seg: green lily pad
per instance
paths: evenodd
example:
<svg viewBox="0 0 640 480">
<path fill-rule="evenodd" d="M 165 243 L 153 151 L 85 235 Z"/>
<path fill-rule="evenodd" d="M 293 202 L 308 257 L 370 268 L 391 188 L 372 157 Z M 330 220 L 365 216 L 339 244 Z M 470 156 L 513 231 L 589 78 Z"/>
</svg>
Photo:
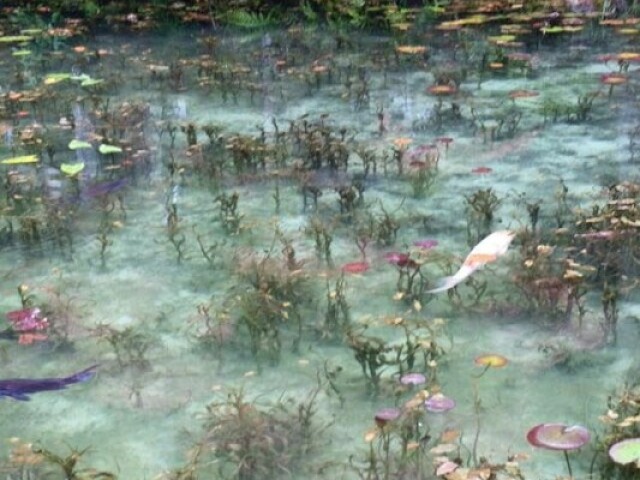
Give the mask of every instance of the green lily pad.
<svg viewBox="0 0 640 480">
<path fill-rule="evenodd" d="M 541 28 L 542 33 L 545 34 L 555 34 L 564 32 L 564 28 L 561 26 L 551 26 L 549 27 L 545 27 Z"/>
<path fill-rule="evenodd" d="M 67 73 L 50 73 L 45 76 L 44 83 L 46 85 L 53 85 L 69 79 L 71 78 L 71 75 Z"/>
<path fill-rule="evenodd" d="M 86 74 L 82 74 L 80 75 L 71 75 L 69 78 L 74 81 L 84 81 L 92 78 L 88 75 Z"/>
<path fill-rule="evenodd" d="M 33 40 L 33 36 L 23 35 L 15 35 L 11 36 L 0 36 L 0 43 L 20 43 L 27 42 Z"/>
<path fill-rule="evenodd" d="M 31 55 L 32 51 L 27 49 L 20 49 L 22 50 L 17 50 L 13 52 L 12 51 L 12 56 L 17 57 L 22 57 L 26 56 Z"/>
<path fill-rule="evenodd" d="M 43 31 L 42 29 L 32 28 L 28 29 L 24 29 L 20 31 L 21 35 L 34 36 L 41 34 Z"/>
<path fill-rule="evenodd" d="M 73 139 L 68 145 L 69 150 L 74 150 L 92 148 L 92 145 L 88 142 L 76 139 Z"/>
<path fill-rule="evenodd" d="M 635 462 L 640 469 L 640 438 L 631 438 L 623 440 L 612 445 L 609 450 L 609 457 L 615 462 L 619 464 L 626 465 Z"/>
<path fill-rule="evenodd" d="M 28 155 L 24 156 L 15 157 L 11 158 L 0 161 L 0 163 L 7 165 L 14 165 L 25 164 L 36 163 L 40 160 L 37 155 Z"/>
<path fill-rule="evenodd" d="M 80 85 L 83 87 L 89 87 L 101 84 L 105 81 L 102 79 L 98 79 L 88 78 L 83 80 L 82 80 Z"/>
<path fill-rule="evenodd" d="M 85 165 L 82 161 L 77 163 L 68 164 L 63 162 L 60 166 L 60 171 L 64 174 L 70 176 L 74 176 L 81 172 L 85 167 Z"/>
<path fill-rule="evenodd" d="M 121 153 L 123 149 L 117 146 L 105 144 L 101 144 L 98 149 L 100 153 L 104 155 L 109 154 Z"/>
</svg>

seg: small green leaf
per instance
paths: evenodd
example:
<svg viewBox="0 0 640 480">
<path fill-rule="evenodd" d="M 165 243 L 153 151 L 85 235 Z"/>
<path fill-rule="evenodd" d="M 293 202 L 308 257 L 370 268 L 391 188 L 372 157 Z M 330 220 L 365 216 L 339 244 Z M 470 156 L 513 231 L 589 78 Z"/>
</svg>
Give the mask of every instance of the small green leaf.
<svg viewBox="0 0 640 480">
<path fill-rule="evenodd" d="M 13 52 L 12 51 L 12 56 L 17 57 L 22 57 L 26 56 L 31 55 L 32 51 L 27 49 L 23 49 L 21 50 L 17 50 Z"/>
<path fill-rule="evenodd" d="M 73 139 L 68 145 L 69 150 L 74 150 L 92 148 L 92 145 L 88 142 L 76 139 Z"/>
<path fill-rule="evenodd" d="M 81 172 L 84 169 L 85 165 L 82 161 L 78 163 L 71 163 L 73 164 L 62 163 L 60 166 L 60 171 L 66 175 L 70 176 L 74 176 Z"/>
<path fill-rule="evenodd" d="M 98 149 L 100 153 L 104 155 L 108 154 L 121 153 L 123 149 L 117 146 L 105 144 L 101 144 Z"/>
</svg>

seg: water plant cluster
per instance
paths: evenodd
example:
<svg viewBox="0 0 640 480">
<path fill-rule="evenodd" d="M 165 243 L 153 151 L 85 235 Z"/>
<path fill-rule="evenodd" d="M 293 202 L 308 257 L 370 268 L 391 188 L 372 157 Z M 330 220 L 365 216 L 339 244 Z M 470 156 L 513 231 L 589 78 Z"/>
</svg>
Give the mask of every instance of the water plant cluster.
<svg viewBox="0 0 640 480">
<path fill-rule="evenodd" d="M 344 1 L 262 2 L 90 2 L 10 3 L 0 13 L 0 241 L 1 283 L 11 294 L 0 304 L 7 319 L 0 359 L 14 370 L 22 357 L 64 363 L 76 356 L 100 363 L 101 376 L 83 389 L 113 390 L 116 408 L 167 413 L 186 459 L 178 454 L 156 474 L 162 479 L 320 477 L 362 478 L 529 479 L 525 460 L 539 451 L 494 450 L 484 406 L 498 396 L 489 389 L 518 389 L 518 382 L 495 384 L 510 361 L 498 352 L 474 357 L 476 346 L 459 342 L 455 323 L 476 315 L 497 322 L 507 319 L 545 331 L 545 341 L 523 347 L 537 355 L 546 371 L 575 375 L 625 346 L 621 310 L 634 299 L 639 281 L 640 182 L 634 172 L 637 149 L 637 2 L 387 2 Z M 603 418 L 543 419 L 517 432 L 522 444 L 564 452 L 552 471 L 601 478 L 631 479 L 638 475 L 637 381 L 611 393 Z M 100 458 L 102 443 L 78 445 L 72 437 L 67 450 L 14 437 L 2 467 L 9 478 L 116 478 L 114 463 Z M 591 159 L 563 144 L 549 151 L 551 166 L 529 169 L 541 139 L 609 128 L 620 118 L 625 127 L 615 127 L 619 148 L 605 170 L 588 165 L 592 190 L 585 195 L 576 165 L 559 167 L 542 182 L 526 179 L 514 188 L 514 175 L 538 176 L 555 163 Z M 353 436 L 364 441 L 340 445 L 342 458 L 330 453 L 336 421 L 356 401 L 369 424 Z M 461 260 L 469 249 L 506 227 L 511 251 Z M 308 370 L 292 393 L 284 383 L 274 396 L 271 386 L 291 374 L 292 364 Z M 179 31 L 170 46 L 154 44 L 154 29 L 172 25 Z M 570 84 L 552 85 L 567 65 L 583 73 Z M 472 269 L 440 294 L 438 279 L 457 272 Z M 466 357 L 475 373 L 464 376 L 450 366 Z M 124 35 L 119 41 L 100 30 L 102 20 Z M 462 381 L 470 389 L 465 400 L 451 393 Z M 468 419 L 461 423 L 453 416 L 464 401 Z"/>
</svg>

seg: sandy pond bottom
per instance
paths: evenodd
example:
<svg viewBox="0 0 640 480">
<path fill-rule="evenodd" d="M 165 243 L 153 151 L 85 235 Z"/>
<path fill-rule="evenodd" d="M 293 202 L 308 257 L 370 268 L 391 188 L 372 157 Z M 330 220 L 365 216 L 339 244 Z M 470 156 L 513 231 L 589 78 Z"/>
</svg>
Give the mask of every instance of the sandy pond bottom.
<svg viewBox="0 0 640 480">
<path fill-rule="evenodd" d="M 275 214 L 273 183 L 232 183 L 218 191 L 239 192 L 244 231 L 238 235 L 226 235 L 219 226 L 217 208 L 211 192 L 188 174 L 181 185 L 179 207 L 181 226 L 186 235 L 185 258 L 178 265 L 174 247 L 167 241 L 165 204 L 171 189 L 160 163 L 151 175 L 126 191 L 127 215 L 113 234 L 104 269 L 100 266 L 99 245 L 95 237 L 101 213 L 95 204 L 83 205 L 73 257 L 56 253 L 38 254 L 11 247 L 0 251 L 0 312 L 19 309 L 16 287 L 25 283 L 39 301 L 65 313 L 73 349 L 55 349 L 48 342 L 26 345 L 0 340 L 1 378 L 63 376 L 98 362 L 97 378 L 64 391 L 35 394 L 29 403 L 5 399 L 0 406 L 0 418 L 3 454 L 12 448 L 11 437 L 38 443 L 64 457 L 70 448 L 89 448 L 81 464 L 111 471 L 126 479 L 150 479 L 184 464 L 201 428 L 207 404 L 241 388 L 249 401 L 266 408 L 284 398 L 304 399 L 317 385 L 318 372 L 340 370 L 334 380 L 344 402 L 323 382 L 316 403 L 315 425 L 325 427 L 308 455 L 289 474 L 296 479 L 320 477 L 318 467 L 331 464 L 329 478 L 359 478 L 346 466 L 349 458 L 366 459 L 368 448 L 364 436 L 373 427 L 376 410 L 404 402 L 411 395 L 394 396 L 398 385 L 392 369 L 384 370 L 378 397 L 369 396 L 360 367 L 345 344 L 318 340 L 314 327 L 323 321 L 328 283 L 333 289 L 341 265 L 360 258 L 348 224 L 333 243 L 334 269 L 316 261 L 313 238 L 303 232 L 312 214 L 303 210 L 298 186 L 287 182 L 280 183 L 281 209 Z M 438 240 L 438 250 L 461 259 L 468 252 L 463 196 L 491 187 L 504 200 L 493 228 L 518 228 L 528 222 L 518 195 L 542 202 L 545 223 L 550 226 L 560 177 L 568 184 L 571 201 L 587 206 L 597 199 L 608 178 L 627 175 L 632 169 L 620 147 L 628 140 L 621 134 L 613 111 L 626 116 L 628 106 L 614 101 L 598 106 L 597 130 L 585 125 L 543 124 L 540 118 L 524 117 L 522 130 L 514 138 L 494 143 L 446 126 L 436 134 L 455 136 L 454 143 L 441 160 L 438 180 L 425 199 L 412 198 L 408 184 L 380 175 L 368 183 L 364 198 L 373 205 L 379 203 L 402 218 L 429 218 L 427 223 L 408 221 L 400 230 L 394 248 L 369 248 L 370 271 L 346 277 L 345 293 L 353 324 L 392 343 L 403 339 L 399 329 L 388 325 L 390 318 L 443 319 L 446 328 L 437 340 L 445 352 L 437 364 L 438 384 L 457 404 L 453 411 L 425 416 L 434 436 L 447 429 L 461 431 L 462 459 L 468 458 L 479 426 L 477 454 L 497 463 L 518 452 L 532 455 L 522 466 L 528 478 L 553 478 L 566 472 L 561 453 L 535 450 L 526 443 L 526 431 L 540 422 L 583 424 L 595 434 L 602 428 L 597 418 L 607 411 L 606 399 L 638 370 L 638 304 L 632 295 L 621 301 L 618 344 L 597 348 L 600 308 L 597 295 L 591 298 L 584 332 L 547 324 L 546 319 L 514 314 L 470 313 L 452 307 L 443 295 L 419 307 L 394 299 L 396 272 L 382 257 L 389 250 L 400 250 L 420 239 Z M 131 91 L 121 97 L 151 102 L 153 116 L 160 119 L 162 106 L 171 105 L 197 123 L 222 122 L 228 131 L 256 132 L 253 125 L 268 125 L 272 115 L 285 120 L 328 113 L 331 121 L 353 130 L 359 140 L 376 149 L 391 145 L 394 136 L 412 136 L 416 144 L 432 140 L 436 132 L 411 130 L 411 119 L 434 107 L 435 100 L 409 94 L 415 84 L 424 90 L 425 72 L 408 70 L 391 75 L 393 81 L 383 83 L 380 75 L 372 75 L 372 107 L 358 112 L 333 89 L 321 90 L 310 97 L 293 95 L 289 102 L 251 106 L 246 100 L 235 106 L 199 92 Z M 275 367 L 262 362 L 260 370 L 249 352 L 247 332 L 242 328 L 227 332 L 222 347 L 201 348 L 196 338 L 199 305 L 210 305 L 212 313 L 228 312 L 233 318 L 236 297 L 252 287 L 238 275 L 237 267 L 251 251 L 281 257 L 280 237 L 291 240 L 310 286 L 302 311 L 305 328 L 297 354 L 290 351 L 294 328 L 285 325 L 281 359 Z M 132 361 L 121 367 L 114 349 L 100 332 L 100 325 L 136 333 L 144 344 L 144 369 Z M 542 80 L 517 78 L 488 81 L 479 90 L 464 84 L 481 102 L 515 88 L 539 89 L 558 84 L 564 74 L 551 71 Z M 510 252 L 501 264 L 477 275 L 495 290 L 511 288 L 508 269 L 518 269 L 515 251 Z M 378 135 L 374 103 L 407 110 L 381 139 Z M 203 259 L 194 233 L 199 232 L 220 243 L 219 258 L 213 268 Z M 498 353 L 510 361 L 504 368 L 482 372 L 473 359 L 485 353 Z M 586 478 L 592 452 L 587 448 L 571 454 L 576 478 Z M 336 197 L 328 192 L 319 199 L 318 212 L 326 218 L 338 213 Z M 149 47 L 161 58 L 167 44 L 146 40 L 139 45 Z M 576 64 L 572 74 L 585 75 L 595 64 L 589 60 Z M 150 134 L 161 158 L 167 152 L 166 140 Z M 490 175 L 473 175 L 472 168 L 491 166 Z M 226 49 L 245 46 L 238 38 L 230 37 Z M 177 52 L 187 52 L 189 43 L 179 38 Z M 100 41 L 116 48 L 120 40 L 104 37 Z"/>
</svg>

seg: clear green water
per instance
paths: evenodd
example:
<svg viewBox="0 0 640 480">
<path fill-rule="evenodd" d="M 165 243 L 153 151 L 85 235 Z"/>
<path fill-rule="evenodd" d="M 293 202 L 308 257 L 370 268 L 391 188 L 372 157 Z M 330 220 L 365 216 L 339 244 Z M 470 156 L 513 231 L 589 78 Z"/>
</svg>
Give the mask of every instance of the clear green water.
<svg viewBox="0 0 640 480">
<path fill-rule="evenodd" d="M 532 71 L 508 74 L 476 73 L 484 36 L 496 29 L 438 34 L 422 31 L 413 38 L 370 37 L 358 31 L 349 37 L 353 43 L 338 51 L 333 36 L 312 30 L 294 34 L 280 31 L 250 35 L 220 32 L 210 58 L 221 64 L 248 66 L 252 72 L 240 74 L 238 100 L 224 100 L 218 85 L 210 92 L 198 82 L 198 63 L 209 53 L 200 41 L 209 35 L 200 31 L 168 35 L 104 35 L 61 44 L 59 57 L 45 47 L 20 61 L 2 49 L 5 93 L 41 86 L 46 73 L 76 71 L 107 80 L 104 92 L 113 107 L 127 101 L 149 105 L 149 115 L 142 124 L 152 166 L 121 191 L 126 216 L 117 209 L 105 215 L 99 200 L 84 197 L 72 207 L 73 250 L 56 248 L 49 240 L 30 248 L 17 241 L 0 249 L 0 312 L 20 309 L 17 285 L 27 284 L 38 305 L 48 308 L 58 326 L 67 329 L 71 347 L 62 348 L 54 341 L 24 345 L 1 339 L 1 378 L 64 376 L 94 363 L 100 364 L 96 379 L 64 391 L 35 394 L 29 403 L 5 399 L 0 406 L 3 438 L 19 437 L 65 454 L 67 446 L 90 449 L 81 462 L 131 479 L 152 478 L 186 463 L 186 453 L 200 435 L 206 404 L 238 388 L 259 405 L 269 405 L 284 397 L 303 398 L 314 389 L 323 366 L 342 370 L 335 380 L 344 406 L 323 381 L 317 401 L 316 425 L 330 424 L 290 477 L 320 479 L 319 466 L 333 462 L 330 477 L 357 478 L 346 466 L 350 456 L 365 459 L 368 449 L 364 439 L 377 409 L 406 401 L 411 395 L 393 396 L 398 384 L 392 366 L 383 371 L 379 395 L 367 395 L 366 381 L 346 342 L 322 340 L 317 333 L 327 309 L 327 285 L 334 289 L 342 264 L 359 260 L 354 222 L 339 218 L 338 196 L 326 187 L 316 209 L 304 210 L 299 184 L 288 175 L 277 182 L 281 202 L 276 212 L 274 172 L 238 178 L 229 172 L 216 184 L 200 177 L 187 154 L 186 136 L 178 131 L 173 149 L 166 131 L 168 121 L 178 126 L 220 124 L 229 139 L 234 132 L 259 137 L 258 125 L 265 129 L 267 144 L 274 145 L 274 117 L 281 131 L 305 114 L 311 122 L 345 128 L 350 147 L 350 172 L 363 171 L 357 146 L 391 154 L 396 137 L 412 138 L 410 149 L 442 137 L 454 138 L 448 149 L 441 148 L 436 183 L 417 199 L 407 178 L 398 175 L 393 161 L 365 180 L 364 203 L 379 219 L 386 210 L 401 224 L 393 246 L 367 245 L 370 269 L 361 275 L 345 275 L 345 293 L 354 327 L 365 326 L 387 342 L 401 342 L 402 330 L 388 325 L 388 318 L 445 319 L 445 334 L 436 338 L 446 352 L 438 361 L 438 386 L 458 404 L 449 414 L 426 416 L 435 437 L 446 427 L 462 431 L 463 459 L 468 457 L 480 418 L 477 454 L 502 463 L 508 454 L 527 452 L 533 457 L 522 465 L 528 478 L 552 478 L 565 472 L 562 455 L 530 448 L 524 437 L 531 426 L 544 422 L 580 423 L 597 433 L 608 395 L 618 389 L 637 360 L 636 296 L 633 292 L 622 299 L 617 344 L 599 347 L 600 291 L 589 291 L 584 331 L 567 330 L 534 314 L 521 314 L 518 303 L 508 314 L 496 315 L 488 301 L 468 309 L 449 304 L 445 295 L 423 297 L 421 306 L 395 299 L 397 272 L 382 256 L 388 251 L 407 251 L 416 239 L 437 239 L 436 251 L 450 256 L 456 268 L 469 250 L 464 197 L 491 187 L 502 201 L 490 229 L 523 229 L 529 222 L 522 198 L 541 205 L 541 228 L 553 231 L 561 178 L 569 189 L 568 207 L 589 210 L 612 181 L 635 180 L 637 165 L 630 157 L 629 131 L 637 125 L 637 67 L 631 63 L 630 85 L 616 87 L 611 95 L 599 82 L 600 74 L 617 69 L 615 63 L 604 64 L 598 55 L 636 49 L 636 40 L 591 25 L 581 33 L 540 40 L 520 49 L 531 52 Z M 282 238 L 293 246 L 306 287 L 299 308 L 303 326 L 299 349 L 291 352 L 297 332 L 292 320 L 281 317 L 281 357 L 276 366 L 252 358 L 246 328 L 239 322 L 218 346 L 203 348 L 197 338 L 201 322 L 197 306 L 209 305 L 211 315 L 225 314 L 238 323 L 240 296 L 255 289 L 243 271 L 250 257 L 284 263 Z M 86 115 L 85 134 L 102 126 L 86 99 L 82 110 L 71 101 L 88 93 L 75 82 L 52 86 L 70 106 L 30 114 L 14 124 L 14 147 L 18 131 L 36 122 L 44 126 L 57 151 L 52 163 L 45 153 L 42 163 L 54 166 L 77 159 L 65 146 L 76 134 L 56 128 L 61 116 Z M 437 99 L 425 93 L 439 68 L 469 69 L 457 99 L 462 118 L 434 121 Z M 134 362 L 119 363 L 113 348 L 99 331 L 104 324 L 121 333 L 130 327 L 146 345 L 144 369 Z M 477 275 L 497 295 L 514 290 L 511 278 L 523 267 L 515 243 L 508 255 Z M 575 105 L 580 95 L 600 90 L 586 121 L 545 120 L 541 107 L 551 99 Z M 176 200 L 184 258 L 178 264 L 175 247 L 168 241 L 167 204 L 173 197 L 168 165 L 171 152 L 185 172 L 173 176 L 180 189 Z M 315 216 L 333 229 L 332 267 L 316 257 L 313 236 L 304 231 Z M 522 116 L 512 134 L 492 140 L 472 125 L 473 114 L 490 123 L 510 111 Z M 241 232 L 231 235 L 222 228 L 216 196 L 238 192 Z M 97 165 L 98 153 L 87 153 L 81 188 L 116 177 Z M 429 60 L 395 59 L 393 43 L 426 43 L 430 48 Z M 506 368 L 489 370 L 480 379 L 473 359 L 484 353 L 499 353 L 510 360 Z M 356 84 L 359 65 L 369 88 L 369 100 L 359 104 L 345 87 L 349 75 Z M 164 76 L 153 78 L 148 65 L 181 65 L 185 76 L 175 85 Z M 301 79 L 315 62 L 331 65 L 334 74 L 308 86 Z M 558 366 L 542 347 L 549 344 L 573 351 L 573 364 Z M 572 456 L 575 478 L 586 478 L 592 452 L 586 449 Z M 103 218 L 119 224 L 110 230 L 103 267 L 97 235 Z M 78 56 L 69 50 L 75 43 L 109 50 L 101 59 Z M 213 266 L 204 259 L 196 238 L 199 233 L 206 246 L 218 243 Z M 513 101 L 506 94 L 518 88 L 537 92 L 535 97 Z M 42 167 L 20 166 L 20 174 L 42 180 Z M 447 273 L 435 265 L 424 267 L 431 282 Z M 23 153 L 19 146 L 13 153 L 6 137 L 1 158 Z M 24 73 L 23 87 L 11 82 L 10 75 L 16 69 Z M 292 71 L 276 70 L 275 62 L 284 57 Z M 74 190 L 71 181 L 62 179 L 63 197 Z M 380 132 L 376 112 L 384 112 L 385 131 Z M 300 153 L 289 149 L 286 171 Z M 471 172 L 479 166 L 493 169 L 486 176 Z M 198 143 L 208 145 L 207 136 L 198 129 Z M 251 103 L 247 83 L 257 90 Z M 482 409 L 474 410 L 474 397 L 481 399 Z"/>
</svg>

